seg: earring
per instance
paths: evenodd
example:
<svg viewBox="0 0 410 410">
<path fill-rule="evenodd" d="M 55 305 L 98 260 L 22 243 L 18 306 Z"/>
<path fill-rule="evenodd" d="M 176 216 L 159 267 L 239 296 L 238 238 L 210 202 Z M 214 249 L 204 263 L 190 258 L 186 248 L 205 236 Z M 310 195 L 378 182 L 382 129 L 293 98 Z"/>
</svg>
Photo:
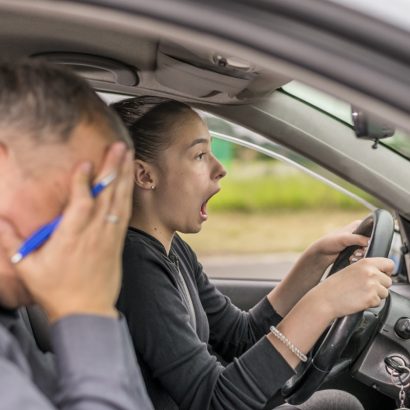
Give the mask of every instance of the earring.
<svg viewBox="0 0 410 410">
<path fill-rule="evenodd" d="M 151 188 L 151 190 L 154 190 L 155 189 L 155 185 L 152 185 Z"/>
</svg>

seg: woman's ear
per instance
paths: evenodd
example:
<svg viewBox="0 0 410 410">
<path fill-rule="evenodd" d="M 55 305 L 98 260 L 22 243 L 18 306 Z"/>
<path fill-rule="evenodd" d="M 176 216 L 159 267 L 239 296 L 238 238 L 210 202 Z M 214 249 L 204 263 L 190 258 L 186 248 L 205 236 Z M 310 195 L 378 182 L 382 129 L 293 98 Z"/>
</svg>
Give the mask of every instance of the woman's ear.
<svg viewBox="0 0 410 410">
<path fill-rule="evenodd" d="M 156 179 L 155 172 L 152 165 L 148 164 L 147 162 L 136 159 L 134 162 L 134 179 L 135 183 L 139 188 L 151 190 L 155 188 L 156 183 Z"/>
</svg>

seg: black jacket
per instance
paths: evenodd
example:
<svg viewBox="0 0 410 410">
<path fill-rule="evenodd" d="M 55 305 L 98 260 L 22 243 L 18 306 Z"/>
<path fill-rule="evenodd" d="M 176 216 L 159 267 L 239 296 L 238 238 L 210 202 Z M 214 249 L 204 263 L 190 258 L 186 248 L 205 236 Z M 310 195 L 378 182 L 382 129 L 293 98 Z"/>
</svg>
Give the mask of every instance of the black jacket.
<svg viewBox="0 0 410 410">
<path fill-rule="evenodd" d="M 123 284 L 117 308 L 126 316 L 149 394 L 156 409 L 227 410 L 262 409 L 270 397 L 293 375 L 293 371 L 265 337 L 270 325 L 278 323 L 281 319 L 265 298 L 247 313 L 237 308 L 210 283 L 191 248 L 177 234 L 173 240 L 169 256 L 160 242 L 144 232 L 131 228 L 128 231 L 123 258 Z M 214 352 L 228 365 L 224 367 L 217 359 Z"/>
</svg>

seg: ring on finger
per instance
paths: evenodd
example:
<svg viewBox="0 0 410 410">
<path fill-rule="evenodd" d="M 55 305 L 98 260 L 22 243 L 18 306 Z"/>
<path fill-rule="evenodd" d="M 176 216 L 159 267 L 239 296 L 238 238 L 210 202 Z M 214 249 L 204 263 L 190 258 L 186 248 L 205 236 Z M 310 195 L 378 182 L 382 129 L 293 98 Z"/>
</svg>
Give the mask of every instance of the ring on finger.
<svg viewBox="0 0 410 410">
<path fill-rule="evenodd" d="M 105 218 L 106 222 L 114 224 L 116 224 L 118 223 L 120 218 L 119 217 L 118 215 L 112 213 L 108 213 Z"/>
</svg>

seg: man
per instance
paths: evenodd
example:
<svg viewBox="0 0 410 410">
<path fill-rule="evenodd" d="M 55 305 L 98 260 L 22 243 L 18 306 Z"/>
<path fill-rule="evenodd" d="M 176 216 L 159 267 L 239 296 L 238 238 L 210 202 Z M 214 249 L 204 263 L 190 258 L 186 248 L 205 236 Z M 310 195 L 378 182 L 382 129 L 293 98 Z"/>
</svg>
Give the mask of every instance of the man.
<svg viewBox="0 0 410 410">
<path fill-rule="evenodd" d="M 0 409 L 105 409 L 153 409 L 146 394 L 124 321 L 120 319 L 114 307 L 120 286 L 122 245 L 130 211 L 132 188 L 132 153 L 128 146 L 127 134 L 120 122 L 83 80 L 61 67 L 38 61 L 26 61 L 0 64 Z M 37 302 L 44 310 L 51 325 L 51 341 L 55 356 L 50 358 L 39 351 L 17 312 L 17 308 Z M 47 243 L 15 265 L 9 261 L 25 238 L 60 214 L 64 214 L 62 221 Z M 95 200 L 90 194 L 90 185 L 111 174 L 115 175 L 114 181 Z"/>
</svg>

